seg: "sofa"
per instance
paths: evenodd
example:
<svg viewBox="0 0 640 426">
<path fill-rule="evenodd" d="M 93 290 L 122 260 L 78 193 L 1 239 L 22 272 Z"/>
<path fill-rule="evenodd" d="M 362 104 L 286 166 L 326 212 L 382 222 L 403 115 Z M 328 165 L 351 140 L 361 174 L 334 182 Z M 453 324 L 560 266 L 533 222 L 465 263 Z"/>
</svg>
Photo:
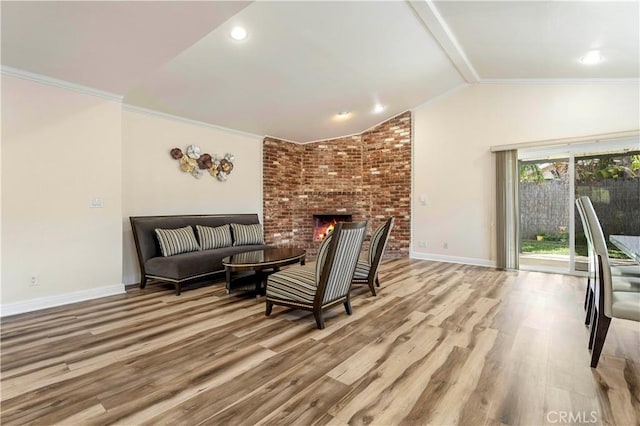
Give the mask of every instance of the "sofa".
<svg viewBox="0 0 640 426">
<path fill-rule="evenodd" d="M 140 269 L 140 288 L 144 288 L 149 280 L 155 280 L 172 283 L 175 287 L 176 295 L 180 295 L 182 283 L 201 279 L 224 271 L 222 259 L 233 254 L 272 247 L 264 244 L 262 230 L 257 214 L 226 214 L 224 215 L 183 215 L 161 216 L 131 216 L 130 221 L 133 233 Z M 247 238 L 246 228 L 253 231 Z M 226 233 L 230 230 L 230 236 Z"/>
</svg>

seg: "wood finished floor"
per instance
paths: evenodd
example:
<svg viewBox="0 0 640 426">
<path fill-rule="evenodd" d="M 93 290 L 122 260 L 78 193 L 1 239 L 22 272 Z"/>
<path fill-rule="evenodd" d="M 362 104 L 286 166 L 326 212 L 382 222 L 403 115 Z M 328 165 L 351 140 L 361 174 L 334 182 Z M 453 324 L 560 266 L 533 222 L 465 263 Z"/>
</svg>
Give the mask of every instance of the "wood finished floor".
<svg viewBox="0 0 640 426">
<path fill-rule="evenodd" d="M 264 300 L 237 294 L 226 295 L 223 282 L 184 291 L 176 298 L 171 287 L 154 285 L 121 295 L 3 319 L 1 328 L 1 424 L 6 425 L 38 424 L 87 425 L 119 424 L 308 425 L 314 424 L 491 425 L 591 424 L 632 425 L 640 424 L 640 324 L 613 320 L 598 369 L 590 369 L 582 307 L 585 279 L 532 272 L 509 273 L 487 268 L 404 259 L 385 261 L 380 276 L 382 287 L 374 298 L 364 288 L 353 291 L 353 316 L 347 316 L 340 305 L 327 313 L 325 330 L 318 330 L 310 313 L 275 307 L 271 318 L 264 317 Z"/>
</svg>

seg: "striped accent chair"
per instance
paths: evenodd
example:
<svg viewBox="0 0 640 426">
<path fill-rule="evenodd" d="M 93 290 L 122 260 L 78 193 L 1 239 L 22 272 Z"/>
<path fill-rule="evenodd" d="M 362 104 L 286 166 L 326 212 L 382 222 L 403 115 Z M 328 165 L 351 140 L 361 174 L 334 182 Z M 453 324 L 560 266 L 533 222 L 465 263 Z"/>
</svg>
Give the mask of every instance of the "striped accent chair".
<svg viewBox="0 0 640 426">
<path fill-rule="evenodd" d="M 315 269 L 302 267 L 293 267 L 271 274 L 268 278 L 266 294 L 266 316 L 271 315 L 273 305 L 279 305 L 312 311 L 319 329 L 324 329 L 323 311 L 341 303 L 349 316 L 352 312 L 350 301 L 350 289 L 353 275 L 363 243 L 367 222 L 339 222 L 335 227 L 333 232 L 323 240 L 320 246 Z"/>
<path fill-rule="evenodd" d="M 378 277 L 378 273 L 379 265 L 381 260 L 392 229 L 394 224 L 394 217 L 390 217 L 372 233 L 367 259 L 358 261 L 356 267 L 352 281 L 353 285 L 368 285 L 373 296 L 377 296 L 375 287 L 380 285 Z"/>
</svg>

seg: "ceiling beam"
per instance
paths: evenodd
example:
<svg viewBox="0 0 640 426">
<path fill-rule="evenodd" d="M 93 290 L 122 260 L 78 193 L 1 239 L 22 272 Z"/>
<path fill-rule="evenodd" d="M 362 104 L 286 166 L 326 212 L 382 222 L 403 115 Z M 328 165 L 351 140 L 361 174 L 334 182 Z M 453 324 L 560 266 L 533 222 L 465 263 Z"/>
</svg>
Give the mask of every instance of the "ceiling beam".
<svg viewBox="0 0 640 426">
<path fill-rule="evenodd" d="M 406 0 L 415 12 L 417 16 L 422 22 L 428 30 L 438 42 L 464 80 L 468 83 L 478 83 L 480 78 L 453 33 L 436 7 L 432 0 Z"/>
</svg>

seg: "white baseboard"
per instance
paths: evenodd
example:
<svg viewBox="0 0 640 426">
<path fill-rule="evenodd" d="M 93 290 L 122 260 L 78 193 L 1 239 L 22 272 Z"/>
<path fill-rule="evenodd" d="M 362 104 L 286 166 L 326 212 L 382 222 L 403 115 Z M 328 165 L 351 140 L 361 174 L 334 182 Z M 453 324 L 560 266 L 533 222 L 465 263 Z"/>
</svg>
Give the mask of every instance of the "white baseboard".
<svg viewBox="0 0 640 426">
<path fill-rule="evenodd" d="M 410 251 L 410 258 L 414 259 L 427 260 L 441 262 L 463 264 L 479 266 L 486 267 L 496 267 L 496 262 L 491 260 L 475 258 L 459 257 L 436 254 L 420 252 Z"/>
<path fill-rule="evenodd" d="M 125 293 L 125 288 L 124 284 L 117 284 L 115 285 L 107 286 L 73 292 L 57 295 L 32 299 L 24 301 L 4 304 L 0 305 L 0 317 L 12 315 L 34 311 L 97 298 Z"/>
</svg>

